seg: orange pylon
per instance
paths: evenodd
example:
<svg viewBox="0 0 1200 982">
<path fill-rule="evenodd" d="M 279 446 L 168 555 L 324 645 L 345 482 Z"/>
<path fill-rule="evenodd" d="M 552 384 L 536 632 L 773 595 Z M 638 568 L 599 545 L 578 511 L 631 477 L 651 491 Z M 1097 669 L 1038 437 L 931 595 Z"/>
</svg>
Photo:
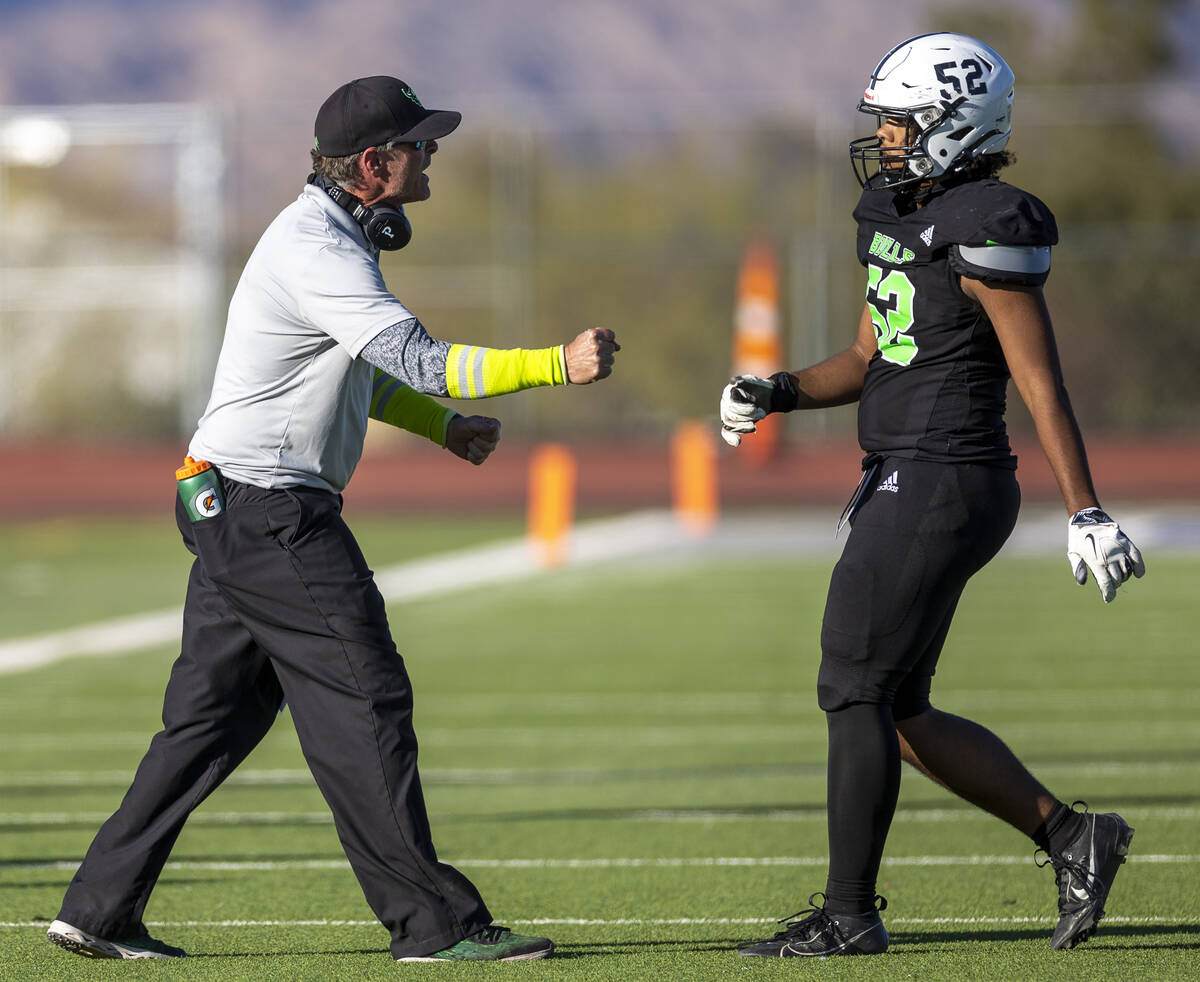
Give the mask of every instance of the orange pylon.
<svg viewBox="0 0 1200 982">
<path fill-rule="evenodd" d="M 576 476 L 576 463 L 573 455 L 566 447 L 556 444 L 544 444 L 535 449 L 530 459 L 527 522 L 529 540 L 543 566 L 557 567 L 565 561 L 570 529 L 573 524 Z"/>
<path fill-rule="evenodd" d="M 676 518 L 688 531 L 696 535 L 703 535 L 711 531 L 718 518 L 718 489 L 715 439 L 710 427 L 696 421 L 685 421 L 678 425 L 673 435 L 671 445 L 671 469 L 674 510 Z"/>
<path fill-rule="evenodd" d="M 740 268 L 734 319 L 732 375 L 748 374 L 765 377 L 784 369 L 779 320 L 779 279 L 776 258 L 770 246 L 761 240 L 748 245 Z M 754 465 L 762 465 L 774 455 L 779 445 L 781 418 L 773 414 L 758 423 L 756 433 L 744 435 L 739 450 Z"/>
</svg>

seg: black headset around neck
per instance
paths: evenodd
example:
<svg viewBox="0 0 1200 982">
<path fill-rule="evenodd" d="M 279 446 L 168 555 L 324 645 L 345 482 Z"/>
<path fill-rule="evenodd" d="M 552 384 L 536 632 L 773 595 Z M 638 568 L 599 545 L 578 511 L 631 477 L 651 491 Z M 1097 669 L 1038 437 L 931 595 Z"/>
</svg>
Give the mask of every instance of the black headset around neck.
<svg viewBox="0 0 1200 982">
<path fill-rule="evenodd" d="M 412 239 L 412 228 L 402 208 L 394 208 L 381 206 L 369 207 L 348 191 L 326 178 L 313 173 L 309 175 L 307 183 L 320 187 L 337 204 L 349 213 L 361 227 L 369 243 L 379 250 L 392 251 L 404 248 Z"/>
</svg>

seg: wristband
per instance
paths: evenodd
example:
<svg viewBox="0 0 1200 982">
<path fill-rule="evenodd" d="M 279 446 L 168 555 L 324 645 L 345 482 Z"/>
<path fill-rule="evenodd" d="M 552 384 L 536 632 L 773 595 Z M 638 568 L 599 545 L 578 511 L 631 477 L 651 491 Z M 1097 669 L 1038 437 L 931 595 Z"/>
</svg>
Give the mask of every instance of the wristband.
<svg viewBox="0 0 1200 982">
<path fill-rule="evenodd" d="M 1113 524 L 1113 520 L 1098 506 L 1090 506 L 1075 513 L 1071 516 L 1070 524 L 1078 526 L 1092 524 Z"/>
<path fill-rule="evenodd" d="M 800 392 L 796 378 L 791 372 L 781 371 L 768 377 L 774 386 L 771 396 L 769 412 L 773 413 L 782 412 L 790 412 L 796 409 L 798 405 Z"/>
</svg>

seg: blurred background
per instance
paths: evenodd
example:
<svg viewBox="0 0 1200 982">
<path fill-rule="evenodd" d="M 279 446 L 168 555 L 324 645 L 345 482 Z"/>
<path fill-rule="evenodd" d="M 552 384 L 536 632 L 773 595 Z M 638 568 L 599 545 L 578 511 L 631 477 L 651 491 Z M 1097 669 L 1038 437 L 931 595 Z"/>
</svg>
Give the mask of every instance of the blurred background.
<svg viewBox="0 0 1200 982">
<path fill-rule="evenodd" d="M 172 470 L 207 398 L 229 294 L 262 229 L 304 184 L 315 109 L 339 83 L 364 75 L 390 73 L 407 80 L 428 107 L 461 109 L 465 123 L 441 145 L 431 169 L 432 199 L 409 209 L 416 233 L 411 247 L 382 259 L 386 281 L 437 337 L 496 346 L 553 345 L 594 324 L 615 328 L 624 348 L 612 379 L 581 392 L 542 390 L 469 408 L 502 417 L 507 447 L 477 473 L 462 501 L 436 494 L 428 506 L 519 502 L 523 446 L 560 440 L 596 462 L 580 483 L 584 502 L 615 507 L 664 499 L 667 442 L 681 419 L 715 422 L 717 397 L 730 372 L 739 267 L 750 245 L 766 250 L 777 271 L 781 359 L 798 368 L 845 346 L 854 332 L 865 286 L 850 215 L 858 194 L 845 145 L 869 130 L 854 108 L 876 60 L 899 39 L 929 30 L 963 30 L 997 47 L 1018 77 L 1010 180 L 1043 198 L 1057 214 L 1062 237 L 1047 290 L 1071 393 L 1099 475 L 1132 496 L 1147 486 L 1150 463 L 1131 468 L 1129 454 L 1154 454 L 1158 476 L 1150 493 L 1195 498 L 1200 337 L 1191 316 L 1200 254 L 1200 4 L 1193 0 L 996 0 L 992 2 L 683 0 L 411 0 L 393 5 L 364 0 L 5 0 L 0 70 L 0 520 L 51 513 L 68 505 L 72 474 L 106 459 L 134 478 L 103 504 L 116 509 L 170 501 Z M 721 446 L 722 493 L 733 500 L 844 497 L 857 475 L 853 408 L 786 419 L 774 469 L 755 477 Z M 419 489 L 397 487 L 412 455 L 436 470 L 457 463 L 401 434 L 373 432 L 359 481 L 362 499 L 421 504 Z M 1015 391 L 1010 418 L 1028 493 L 1054 495 Z"/>
</svg>

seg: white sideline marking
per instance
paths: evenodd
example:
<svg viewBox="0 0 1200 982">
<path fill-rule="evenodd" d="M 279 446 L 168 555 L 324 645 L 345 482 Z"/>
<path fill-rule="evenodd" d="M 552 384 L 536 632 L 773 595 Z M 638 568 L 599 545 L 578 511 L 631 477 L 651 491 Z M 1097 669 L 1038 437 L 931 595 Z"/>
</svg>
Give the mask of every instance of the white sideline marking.
<svg viewBox="0 0 1200 982">
<path fill-rule="evenodd" d="M 823 867 L 828 865 L 828 857 L 694 857 L 674 858 L 652 857 L 648 858 L 582 858 L 498 859 L 466 858 L 445 860 L 452 865 L 464 869 L 581 869 Z M 343 859 L 323 860 L 203 861 L 169 861 L 164 868 L 169 871 L 216 871 L 229 872 L 252 871 L 303 871 L 349 869 L 349 863 Z M 944 866 L 1010 866 L 1033 864 L 1031 856 L 932 856 L 884 857 L 884 866 L 909 867 Z M 1128 861 L 1137 864 L 1194 864 L 1200 862 L 1200 855 L 1138 855 L 1128 856 Z M 74 870 L 80 865 L 78 861 L 33 861 L 26 863 L 9 861 L 5 869 L 39 870 L 56 869 Z"/>
<path fill-rule="evenodd" d="M 162 611 L 119 618 L 85 625 L 57 632 L 0 643 L 0 674 L 40 667 L 73 656 L 101 656 L 127 652 L 167 642 L 180 636 L 182 625 L 182 607 Z"/>
<path fill-rule="evenodd" d="M 524 538 L 480 547 L 465 549 L 378 570 L 374 578 L 390 602 L 401 602 L 502 581 L 528 577 L 545 571 L 535 551 Z M 182 606 L 165 610 L 102 621 L 52 633 L 0 642 L 0 674 L 43 666 L 70 657 L 112 655 L 178 641 L 182 625 Z M 576 527 L 572 535 L 567 565 L 586 565 L 648 553 L 679 549 L 694 541 L 667 511 L 646 511 Z"/>
<path fill-rule="evenodd" d="M 770 516 L 767 522 L 753 516 L 725 516 L 707 537 L 692 536 L 667 510 L 646 510 L 599 522 L 581 523 L 571 531 L 565 565 L 582 566 L 639 556 L 680 557 L 708 555 L 794 556 L 798 551 L 810 556 L 836 554 L 842 544 L 833 537 L 833 509 L 806 514 L 794 511 Z M 389 602 L 402 602 L 498 582 L 531 577 L 545 571 L 529 542 L 522 538 L 457 551 L 377 570 L 375 580 Z M 153 646 L 177 643 L 181 631 L 182 607 L 129 616 L 41 635 L 0 642 L 0 674 L 30 669 L 73 657 L 123 654 Z M 1194 550 L 1200 539 L 1200 525 L 1194 509 L 1166 507 L 1122 514 L 1136 540 L 1145 548 Z M 1060 547 L 1062 519 L 1057 508 L 1024 514 L 1005 550 L 1011 556 L 1047 553 Z"/>
<path fill-rule="evenodd" d="M 541 918 L 504 918 L 508 923 L 537 926 L 690 926 L 751 925 L 779 923 L 778 917 L 739 917 L 610 918 L 545 917 Z M 325 927 L 381 927 L 377 920 L 323 919 L 295 920 L 273 920 L 232 919 L 216 920 L 148 921 L 147 928 Z M 1058 918 L 1049 916 L 999 917 L 974 916 L 970 917 L 888 917 L 888 925 L 993 925 L 1054 924 Z M 1174 916 L 1166 915 L 1132 916 L 1105 916 L 1104 924 L 1172 924 L 1188 926 L 1198 923 L 1194 911 Z M 0 921 L 0 928 L 48 928 L 48 921 Z"/>
</svg>

